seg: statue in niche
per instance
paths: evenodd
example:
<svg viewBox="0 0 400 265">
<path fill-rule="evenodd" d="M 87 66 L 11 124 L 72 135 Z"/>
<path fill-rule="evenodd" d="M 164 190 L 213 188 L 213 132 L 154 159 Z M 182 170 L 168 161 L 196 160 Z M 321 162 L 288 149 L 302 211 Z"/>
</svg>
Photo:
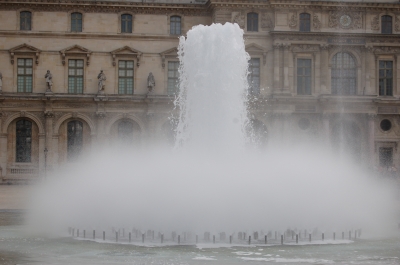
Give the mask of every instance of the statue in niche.
<svg viewBox="0 0 400 265">
<path fill-rule="evenodd" d="M 0 94 L 2 91 L 2 74 L 0 71 Z"/>
<path fill-rule="evenodd" d="M 46 84 L 46 92 L 52 92 L 52 86 L 53 84 L 52 79 L 52 75 L 50 71 L 51 70 L 47 70 L 47 72 L 45 76 Z"/>
<path fill-rule="evenodd" d="M 102 69 L 99 73 L 97 79 L 98 77 L 98 91 L 99 93 L 103 93 L 104 92 L 106 77 Z"/>
<path fill-rule="evenodd" d="M 148 78 L 147 77 L 148 89 L 148 94 L 152 92 L 154 87 L 155 87 L 155 83 L 154 74 L 153 76 L 152 72 L 150 72 Z"/>
</svg>

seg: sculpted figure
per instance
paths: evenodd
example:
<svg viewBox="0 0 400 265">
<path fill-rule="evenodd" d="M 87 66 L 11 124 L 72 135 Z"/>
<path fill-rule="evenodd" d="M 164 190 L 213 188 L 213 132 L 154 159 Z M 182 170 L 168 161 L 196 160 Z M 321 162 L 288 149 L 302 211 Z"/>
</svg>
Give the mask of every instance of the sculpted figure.
<svg viewBox="0 0 400 265">
<path fill-rule="evenodd" d="M 99 72 L 97 79 L 98 77 L 98 88 L 99 92 L 103 91 L 105 87 L 106 76 L 105 75 L 103 72 L 103 70 L 101 70 L 100 73 Z"/>
<path fill-rule="evenodd" d="M 0 94 L 2 91 L 2 74 L 0 71 Z"/>
<path fill-rule="evenodd" d="M 148 93 L 152 92 L 153 89 L 155 85 L 155 80 L 153 75 L 152 72 L 150 72 L 147 80 L 148 85 L 148 89 L 149 89 Z"/>
<path fill-rule="evenodd" d="M 45 76 L 46 82 L 46 92 L 51 92 L 53 83 L 52 80 L 52 73 L 51 75 L 50 70 L 47 70 L 47 72 Z"/>
</svg>

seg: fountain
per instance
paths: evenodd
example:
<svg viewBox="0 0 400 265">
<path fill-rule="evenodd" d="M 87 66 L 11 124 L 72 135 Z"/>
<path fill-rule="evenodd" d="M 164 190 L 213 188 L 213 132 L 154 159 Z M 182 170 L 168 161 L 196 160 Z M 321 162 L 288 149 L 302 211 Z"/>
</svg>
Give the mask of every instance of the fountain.
<svg viewBox="0 0 400 265">
<path fill-rule="evenodd" d="M 122 253 L 127 251 L 127 246 L 195 245 L 208 248 L 218 245 L 229 248 L 217 254 L 197 252 L 193 257 L 193 247 L 180 248 L 180 259 L 168 248 L 158 250 L 161 256 L 129 256 L 130 261 L 165 261 L 164 253 L 172 263 L 195 260 L 217 260 L 221 257 L 231 257 L 232 262 L 239 260 L 310 263 L 331 261 L 333 253 L 320 253 L 313 244 L 351 243 L 356 233 L 364 237 L 393 235 L 393 231 L 396 227 L 396 214 L 391 190 L 382 179 L 377 180 L 344 159 L 339 159 L 321 147 L 312 145 L 311 141 L 288 148 L 272 144 L 264 151 L 245 149 L 249 140 L 247 100 L 247 62 L 249 58 L 244 49 L 243 31 L 235 24 L 226 23 L 225 25 L 197 26 L 187 33 L 187 38 L 181 37 L 179 46 L 180 68 L 180 92 L 175 104 L 180 113 L 174 151 L 156 147 L 145 150 L 106 150 L 86 159 L 81 163 L 60 172 L 41 187 L 32 205 L 30 220 L 36 231 L 40 229 L 58 235 L 77 238 L 77 231 L 93 231 L 94 241 L 120 244 Z M 309 259 L 296 250 L 286 258 L 281 258 L 285 250 L 276 249 L 263 250 L 269 245 L 283 245 L 311 244 L 308 249 L 316 255 Z M 258 250 L 241 249 L 248 246 L 258 246 Z M 112 254 L 100 254 L 111 258 L 119 259 Z M 346 251 L 346 247 L 341 246 L 335 250 Z M 384 243 L 381 248 L 387 248 L 390 243 Z M 395 249 L 389 247 L 391 253 L 395 253 Z M 98 246 L 96 252 L 105 248 Z"/>
</svg>

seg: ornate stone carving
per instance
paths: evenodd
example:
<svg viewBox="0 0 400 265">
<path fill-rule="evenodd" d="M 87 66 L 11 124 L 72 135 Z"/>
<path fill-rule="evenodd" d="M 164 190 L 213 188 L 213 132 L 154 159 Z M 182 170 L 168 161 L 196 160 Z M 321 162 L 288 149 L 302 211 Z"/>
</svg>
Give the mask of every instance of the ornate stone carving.
<svg viewBox="0 0 400 265">
<path fill-rule="evenodd" d="M 46 110 L 45 112 L 44 110 L 44 114 L 45 118 L 54 118 L 54 112 Z"/>
<path fill-rule="evenodd" d="M 139 51 L 128 46 L 124 46 L 124 47 L 117 49 L 111 52 L 110 51 L 112 58 L 112 65 L 115 66 L 116 66 L 116 59 L 118 56 L 126 58 L 127 57 L 134 57 L 132 58 L 136 59 L 136 64 L 138 68 L 140 65 L 140 59 L 142 55 L 142 52 Z"/>
<path fill-rule="evenodd" d="M 236 14 L 233 18 L 233 23 L 237 23 L 238 24 L 240 28 L 244 29 L 245 23 L 245 16 L 240 13 Z"/>
<path fill-rule="evenodd" d="M 146 94 L 150 94 L 152 92 L 155 85 L 155 79 L 153 74 L 152 73 L 151 71 L 148 76 L 147 81 L 148 93 Z"/>
<path fill-rule="evenodd" d="M 321 26 L 321 22 L 316 14 L 315 16 L 314 14 L 313 19 L 313 28 L 316 30 L 320 30 Z"/>
<path fill-rule="evenodd" d="M 320 48 L 321 50 L 325 50 L 329 49 L 330 45 L 328 44 L 320 44 Z"/>
<path fill-rule="evenodd" d="M 106 113 L 104 112 L 96 112 L 96 114 L 97 118 L 102 119 L 104 119 L 106 117 Z"/>
<path fill-rule="evenodd" d="M 303 44 L 301 45 L 297 45 L 293 47 L 292 52 L 315 52 L 319 51 L 319 47 L 316 45 Z"/>
<path fill-rule="evenodd" d="M 264 13 L 263 13 L 261 17 L 261 29 L 264 30 L 269 30 L 273 28 L 273 22 L 271 18 L 268 14 Z"/>
<path fill-rule="evenodd" d="M 395 19 L 395 28 L 394 26 L 396 32 L 400 31 L 400 21 L 399 17 L 396 16 Z"/>
<path fill-rule="evenodd" d="M 371 29 L 374 30 L 379 30 L 379 16 L 377 15 L 373 17 L 371 21 Z"/>
<path fill-rule="evenodd" d="M 38 66 L 39 62 L 39 57 L 41 52 L 42 51 L 38 49 L 25 43 L 24 43 L 9 50 L 10 55 L 11 59 L 11 64 L 14 64 L 14 56 L 17 55 L 23 55 L 34 56 L 35 58 L 35 62 Z"/>
<path fill-rule="evenodd" d="M 47 72 L 45 76 L 46 84 L 46 93 L 48 92 L 52 92 L 52 87 L 53 83 L 52 78 L 52 73 L 51 75 L 50 70 L 47 70 Z"/>
<path fill-rule="evenodd" d="M 295 29 L 297 28 L 298 18 L 297 20 L 297 15 L 295 14 L 293 14 L 290 19 L 289 22 L 289 26 L 291 29 Z"/>
<path fill-rule="evenodd" d="M 377 47 L 373 49 L 374 53 L 379 53 L 392 54 L 396 54 L 400 53 L 400 48 L 387 46 L 381 46 Z"/>
<path fill-rule="evenodd" d="M 362 28 L 362 16 L 361 12 L 357 12 L 337 11 L 330 11 L 329 13 L 328 26 L 331 28 L 353 29 L 358 29 Z"/>
<path fill-rule="evenodd" d="M 100 70 L 100 72 L 97 77 L 98 81 L 98 93 L 104 93 L 104 92 L 106 77 L 103 71 L 104 70 Z"/>
<path fill-rule="evenodd" d="M 60 53 L 62 57 L 62 64 L 65 65 L 66 57 L 68 55 L 72 55 L 77 56 L 75 55 L 81 56 L 85 56 L 86 58 L 86 63 L 89 67 L 90 61 L 91 51 L 81 46 L 77 45 L 74 45 L 60 51 Z"/>
</svg>

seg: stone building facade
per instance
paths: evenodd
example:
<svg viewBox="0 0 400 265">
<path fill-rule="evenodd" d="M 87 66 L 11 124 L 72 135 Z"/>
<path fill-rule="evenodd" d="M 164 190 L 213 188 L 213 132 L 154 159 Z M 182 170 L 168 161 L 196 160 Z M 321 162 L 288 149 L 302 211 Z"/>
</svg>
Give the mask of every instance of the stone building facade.
<svg viewBox="0 0 400 265">
<path fill-rule="evenodd" d="M 45 172 L 74 161 L 83 153 L 97 146 L 106 146 L 121 140 L 136 146 L 172 141 L 171 114 L 175 97 L 179 63 L 176 50 L 179 37 L 198 24 L 235 22 L 244 30 L 247 51 L 251 57 L 250 74 L 251 119 L 260 140 L 267 143 L 279 139 L 289 142 L 300 141 L 303 136 L 329 143 L 334 147 L 339 141 L 362 163 L 390 170 L 400 164 L 398 145 L 400 138 L 399 100 L 400 92 L 400 4 L 395 1 L 343 1 L 339 2 L 321 1 L 273 0 L 268 1 L 224 0 L 120 1 L 84 1 L 65 0 L 31 1 L 0 0 L 0 173 L 3 184 L 34 180 Z M 51 76 L 46 75 L 49 69 Z"/>
</svg>

